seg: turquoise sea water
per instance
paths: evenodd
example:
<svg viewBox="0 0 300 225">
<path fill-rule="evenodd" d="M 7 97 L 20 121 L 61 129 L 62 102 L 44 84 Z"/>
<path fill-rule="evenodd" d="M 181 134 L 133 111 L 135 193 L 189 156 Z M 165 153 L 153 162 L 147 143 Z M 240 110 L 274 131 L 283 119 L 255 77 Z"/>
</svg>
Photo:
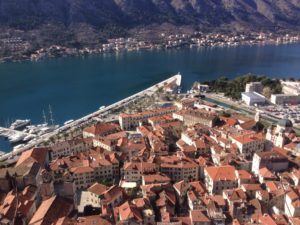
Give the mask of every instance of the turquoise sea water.
<svg viewBox="0 0 300 225">
<path fill-rule="evenodd" d="M 300 44 L 291 44 L 275 46 L 245 46 L 226 48 L 205 48 L 199 49 L 159 50 L 97 55 L 84 58 L 76 57 L 49 59 L 37 62 L 8 63 L 0 64 L 0 125 L 4 125 L 8 120 L 29 118 L 35 123 L 43 122 L 42 115 L 43 108 L 47 113 L 49 103 L 53 109 L 55 122 L 61 124 L 66 120 L 78 118 L 97 109 L 101 106 L 112 103 L 179 72 L 183 75 L 183 88 L 188 89 L 195 80 L 204 80 L 213 79 L 223 75 L 231 78 L 246 73 L 263 74 L 275 77 L 292 77 L 300 78 Z"/>
</svg>

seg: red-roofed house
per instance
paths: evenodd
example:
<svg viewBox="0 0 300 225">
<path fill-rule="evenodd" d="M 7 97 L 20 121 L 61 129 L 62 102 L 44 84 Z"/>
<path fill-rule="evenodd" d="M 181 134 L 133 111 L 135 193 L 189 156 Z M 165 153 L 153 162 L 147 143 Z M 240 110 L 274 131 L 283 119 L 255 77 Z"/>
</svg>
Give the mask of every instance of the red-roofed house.
<svg viewBox="0 0 300 225">
<path fill-rule="evenodd" d="M 83 132 L 83 136 L 84 138 L 91 137 L 93 138 L 98 137 L 103 137 L 117 132 L 120 131 L 120 127 L 116 124 L 110 123 L 98 123 L 96 124 L 91 126 L 84 129 Z"/>
<path fill-rule="evenodd" d="M 296 188 L 290 188 L 290 190 L 286 193 L 285 202 L 285 214 L 291 217 L 300 217 L 300 190 L 299 186 Z"/>
<path fill-rule="evenodd" d="M 28 160 L 29 158 L 33 160 L 35 162 L 39 163 L 41 167 L 43 167 L 48 164 L 49 160 L 49 156 L 48 154 L 49 150 L 48 148 L 44 148 L 41 147 L 37 148 L 33 148 L 29 150 L 22 152 L 22 153 L 15 166 L 16 167 L 17 167 Z"/>
<path fill-rule="evenodd" d="M 259 170 L 258 176 L 260 183 L 264 183 L 265 181 L 276 180 L 277 178 L 272 172 L 265 167 L 260 169 Z"/>
<path fill-rule="evenodd" d="M 0 206 L 0 224 L 13 224 L 13 220 L 15 220 L 16 225 L 19 221 L 23 224 L 27 224 L 32 217 L 35 211 L 36 211 L 38 190 L 35 186 L 27 186 L 24 190 L 17 193 L 15 192 L 17 191 L 12 190 L 6 195 L 2 202 Z"/>
<path fill-rule="evenodd" d="M 137 182 L 141 183 L 142 181 L 142 175 L 145 174 L 156 174 L 154 173 L 158 172 L 158 167 L 155 163 L 139 162 L 126 162 L 123 167 L 121 171 L 122 177 L 124 181 L 129 182 Z"/>
<path fill-rule="evenodd" d="M 210 219 L 200 210 L 190 210 L 190 212 L 189 213 L 192 225 L 210 225 L 211 223 Z"/>
<path fill-rule="evenodd" d="M 92 216 L 78 217 L 74 225 L 112 225 L 112 223 L 107 220 L 106 220 L 102 218 L 98 215 L 94 215 Z"/>
<path fill-rule="evenodd" d="M 69 215 L 73 209 L 73 203 L 68 200 L 65 199 L 57 196 L 53 196 L 53 197 L 43 201 L 33 216 L 29 223 L 31 225 L 36 225 L 53 224 L 57 224 L 60 218 L 65 217 Z"/>
<path fill-rule="evenodd" d="M 119 115 L 119 123 L 122 129 L 124 130 L 128 130 L 133 129 L 139 126 L 139 124 L 143 122 L 147 122 L 148 119 L 152 117 L 161 116 L 175 112 L 177 109 L 177 107 L 168 107 L 166 108 L 160 108 L 153 110 L 141 112 L 140 113 L 130 114 L 123 113 Z"/>
<path fill-rule="evenodd" d="M 163 173 L 170 177 L 172 181 L 177 181 L 186 180 L 184 181 L 198 180 L 199 174 L 199 167 L 197 163 L 196 163 L 191 159 L 186 157 L 170 156 L 163 156 L 165 157 L 161 157 L 161 166 L 160 164 L 161 172 Z"/>
<path fill-rule="evenodd" d="M 231 166 L 221 166 L 217 167 L 211 166 L 213 167 L 209 167 L 205 168 L 205 178 L 206 176 L 205 183 L 206 187 L 210 194 L 221 194 L 223 190 L 228 189 L 236 188 L 238 184 L 238 180 L 235 172 L 235 168 Z"/>
<path fill-rule="evenodd" d="M 272 150 L 273 151 L 259 152 L 254 154 L 253 158 L 252 167 L 252 171 L 254 174 L 258 174 L 259 170 L 260 169 L 264 167 L 265 167 L 270 170 L 276 172 L 284 171 L 288 168 L 289 164 L 287 157 L 277 152 Z"/>
<path fill-rule="evenodd" d="M 250 157 L 251 158 L 255 152 L 260 152 L 264 150 L 265 148 L 265 138 L 263 134 L 261 133 L 252 133 L 248 134 L 244 134 L 232 137 L 232 143 L 237 145 L 238 148 L 241 154 L 242 154 L 246 157 Z"/>
</svg>

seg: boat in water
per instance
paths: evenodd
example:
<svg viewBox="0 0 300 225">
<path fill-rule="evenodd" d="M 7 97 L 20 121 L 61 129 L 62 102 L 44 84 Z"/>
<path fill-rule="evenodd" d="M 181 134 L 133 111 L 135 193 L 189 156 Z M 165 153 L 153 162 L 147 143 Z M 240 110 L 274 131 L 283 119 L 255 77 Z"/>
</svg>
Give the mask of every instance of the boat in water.
<svg viewBox="0 0 300 225">
<path fill-rule="evenodd" d="M 72 119 L 70 120 L 69 120 L 65 122 L 64 121 L 64 125 L 66 125 L 71 123 L 75 120 Z"/>
<path fill-rule="evenodd" d="M 8 138 L 8 139 L 11 144 L 15 144 L 23 141 L 26 136 L 25 134 L 15 134 L 11 136 Z"/>
<path fill-rule="evenodd" d="M 60 126 L 58 125 L 50 125 L 46 123 L 42 123 L 44 124 L 40 124 L 27 126 L 25 130 L 24 131 L 29 134 L 28 137 L 29 140 L 30 138 L 31 137 L 35 137 L 35 135 L 41 135 L 46 133 L 51 132 L 58 128 Z"/>
<path fill-rule="evenodd" d="M 11 124 L 9 128 L 15 130 L 22 130 L 31 123 L 31 120 L 30 119 L 20 120 L 22 119 L 17 119 L 16 121 Z"/>
</svg>

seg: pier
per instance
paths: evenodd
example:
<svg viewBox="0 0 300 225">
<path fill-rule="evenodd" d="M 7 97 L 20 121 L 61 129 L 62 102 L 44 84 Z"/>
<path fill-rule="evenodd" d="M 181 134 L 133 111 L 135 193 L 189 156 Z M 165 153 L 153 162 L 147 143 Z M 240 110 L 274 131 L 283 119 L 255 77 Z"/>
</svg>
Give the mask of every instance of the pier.
<svg viewBox="0 0 300 225">
<path fill-rule="evenodd" d="M 19 156 L 22 152 L 37 146 L 46 141 L 50 139 L 51 137 L 56 135 L 73 127 L 83 127 L 90 123 L 90 121 L 95 119 L 101 117 L 101 115 L 109 113 L 113 110 L 128 105 L 128 104 L 141 98 L 146 95 L 151 96 L 160 88 L 171 83 L 175 82 L 177 86 L 181 85 L 182 76 L 179 73 L 175 75 L 152 86 L 144 90 L 139 92 L 119 101 L 85 116 L 70 123 L 62 126 L 51 132 L 40 136 L 35 142 L 28 144 L 21 148 L 5 154 L 0 157 L 0 161 L 4 161 L 12 157 Z"/>
</svg>

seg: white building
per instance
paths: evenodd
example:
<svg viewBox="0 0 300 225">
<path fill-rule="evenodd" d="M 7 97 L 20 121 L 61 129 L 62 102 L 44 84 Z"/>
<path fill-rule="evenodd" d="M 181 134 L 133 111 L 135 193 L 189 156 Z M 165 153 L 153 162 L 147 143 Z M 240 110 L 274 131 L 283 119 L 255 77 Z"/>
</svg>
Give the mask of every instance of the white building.
<svg viewBox="0 0 300 225">
<path fill-rule="evenodd" d="M 291 105 L 300 104 L 300 95 L 283 94 L 272 94 L 270 99 L 271 103 L 279 105 L 288 104 L 293 104 Z"/>
<path fill-rule="evenodd" d="M 246 84 L 245 92 L 253 92 L 262 93 L 263 91 L 263 86 L 261 82 L 251 82 Z"/>
<path fill-rule="evenodd" d="M 255 152 L 260 152 L 264 150 L 265 148 L 265 139 L 263 134 L 261 133 L 252 133 L 248 134 L 244 134 L 237 136 L 232 137 L 232 143 L 237 145 L 238 148 L 241 154 L 242 154 L 246 157 L 252 157 Z"/>
<path fill-rule="evenodd" d="M 93 146 L 93 142 L 92 138 L 85 138 L 83 139 L 68 140 L 66 141 L 55 143 L 50 149 L 50 156 L 51 160 L 53 160 L 63 156 L 75 155 L 81 152 L 91 149 Z"/>
<path fill-rule="evenodd" d="M 268 129 L 266 135 L 266 140 L 270 141 L 272 144 L 276 146 L 282 148 L 286 143 L 288 133 L 289 135 L 292 131 L 293 133 L 293 126 L 292 122 L 288 119 L 283 119 L 279 120 L 277 125 L 275 129 L 269 128 Z"/>
<path fill-rule="evenodd" d="M 242 99 L 246 104 L 250 106 L 253 105 L 264 105 L 266 102 L 266 98 L 262 95 L 256 92 L 243 92 L 242 94 L 241 92 L 242 98 Z"/>
<path fill-rule="evenodd" d="M 222 191 L 228 189 L 236 188 L 238 184 L 238 179 L 235 172 L 235 168 L 232 166 L 227 165 L 229 166 L 222 166 L 216 167 L 214 166 L 205 168 L 205 183 L 206 187 L 210 194 L 222 194 Z"/>
<path fill-rule="evenodd" d="M 289 163 L 288 159 L 284 156 L 280 154 L 275 151 L 267 151 L 265 152 L 259 152 L 254 154 L 252 165 L 252 172 L 257 175 L 260 169 L 264 167 L 265 167 L 271 171 L 279 172 L 281 171 L 285 171 L 288 167 Z"/>
<path fill-rule="evenodd" d="M 291 189 L 286 193 L 285 200 L 285 214 L 291 217 L 300 217 L 300 204 L 299 189 Z"/>
</svg>

